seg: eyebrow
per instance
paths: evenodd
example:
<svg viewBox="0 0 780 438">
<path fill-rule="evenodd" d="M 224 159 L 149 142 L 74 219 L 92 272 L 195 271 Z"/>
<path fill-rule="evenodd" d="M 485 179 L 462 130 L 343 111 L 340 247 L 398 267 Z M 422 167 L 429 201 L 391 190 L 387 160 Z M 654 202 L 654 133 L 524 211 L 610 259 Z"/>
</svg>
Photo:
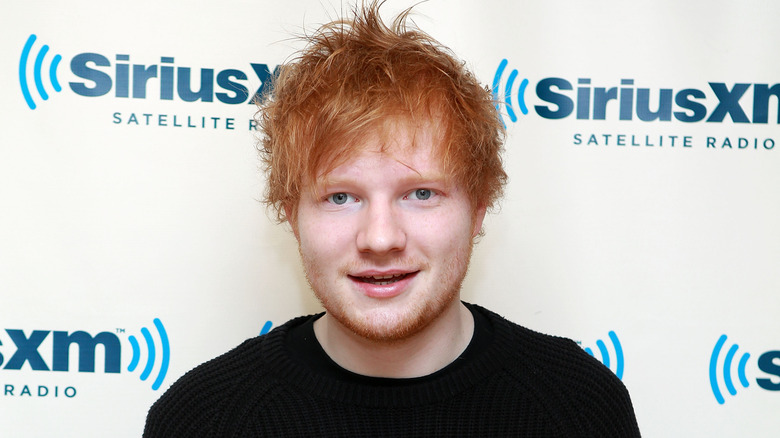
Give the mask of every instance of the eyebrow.
<svg viewBox="0 0 780 438">
<path fill-rule="evenodd" d="M 403 176 L 397 179 L 402 185 L 407 185 L 411 186 L 418 185 L 424 186 L 427 184 L 448 184 L 452 181 L 452 177 L 440 172 L 420 173 L 415 170 L 416 174 Z M 316 185 L 320 189 L 335 186 L 349 185 L 353 183 L 354 179 L 350 177 L 336 177 L 325 175 L 319 179 Z"/>
</svg>

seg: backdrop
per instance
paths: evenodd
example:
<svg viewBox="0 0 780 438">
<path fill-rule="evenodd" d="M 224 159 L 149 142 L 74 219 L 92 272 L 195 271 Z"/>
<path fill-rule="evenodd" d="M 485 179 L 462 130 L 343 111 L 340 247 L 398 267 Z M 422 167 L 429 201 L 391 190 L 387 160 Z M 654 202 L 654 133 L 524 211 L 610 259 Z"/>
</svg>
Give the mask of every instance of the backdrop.
<svg viewBox="0 0 780 438">
<path fill-rule="evenodd" d="M 453 1 L 433 0 L 416 6 L 415 22 L 455 51 L 497 95 L 508 134 L 505 161 L 511 179 L 500 213 L 489 216 L 464 288 L 464 296 L 532 329 L 573 338 L 616 373 L 630 390 L 644 437 L 771 437 L 780 429 L 780 233 L 776 230 L 780 208 L 780 60 L 778 56 L 780 3 L 772 1 Z M 287 228 L 273 224 L 258 200 L 264 187 L 255 151 L 250 98 L 301 44 L 290 36 L 318 26 L 348 8 L 336 1 L 109 2 L 6 1 L 0 15 L 0 421 L 0 435 L 11 437 L 139 437 L 148 407 L 185 371 L 292 317 L 320 311 L 301 274 L 293 237 Z M 412 3 L 391 0 L 383 10 L 389 16 Z"/>
</svg>

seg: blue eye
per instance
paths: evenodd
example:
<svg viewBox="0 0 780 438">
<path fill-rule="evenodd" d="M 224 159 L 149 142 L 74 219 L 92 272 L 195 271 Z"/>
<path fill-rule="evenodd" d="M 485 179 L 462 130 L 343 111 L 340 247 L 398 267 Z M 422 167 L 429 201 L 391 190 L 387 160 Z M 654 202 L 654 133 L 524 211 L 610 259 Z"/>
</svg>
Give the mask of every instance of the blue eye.
<svg viewBox="0 0 780 438">
<path fill-rule="evenodd" d="M 414 199 L 421 200 L 426 200 L 430 198 L 433 194 L 431 190 L 427 189 L 416 189 L 416 190 L 410 193 L 409 197 Z"/>
<path fill-rule="evenodd" d="M 339 192 L 328 196 L 326 199 L 330 202 L 336 205 L 342 205 L 348 202 L 352 196 L 348 194 L 343 192 Z"/>
</svg>

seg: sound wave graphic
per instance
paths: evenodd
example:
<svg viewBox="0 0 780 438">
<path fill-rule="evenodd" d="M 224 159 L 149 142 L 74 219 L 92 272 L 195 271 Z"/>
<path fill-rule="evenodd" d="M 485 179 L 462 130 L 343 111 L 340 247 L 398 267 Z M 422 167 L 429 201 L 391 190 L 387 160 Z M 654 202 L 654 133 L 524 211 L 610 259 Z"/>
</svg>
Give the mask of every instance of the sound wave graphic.
<svg viewBox="0 0 780 438">
<path fill-rule="evenodd" d="M 601 340 L 597 340 L 596 344 L 600 354 L 602 364 L 614 372 L 619 379 L 622 379 L 624 371 L 624 356 L 622 346 L 615 332 L 613 331 L 608 332 L 608 336 L 612 343 L 615 354 L 615 369 L 612 369 L 612 362 L 606 344 Z M 587 353 L 594 357 L 596 357 L 593 351 L 589 348 L 583 348 Z"/>
<path fill-rule="evenodd" d="M 19 81 L 22 93 L 27 104 L 30 109 L 34 110 L 36 106 L 29 88 L 27 77 L 28 61 L 33 45 L 37 38 L 35 34 L 31 34 L 24 45 L 20 59 L 19 66 Z M 37 53 L 33 66 L 33 79 L 38 93 L 42 100 L 48 100 L 49 96 L 44 87 L 42 73 L 44 59 L 49 50 L 49 45 L 43 45 Z M 49 65 L 48 74 L 51 85 L 55 92 L 60 92 L 62 89 L 57 78 L 57 69 L 62 58 L 58 53 L 52 59 Z"/>
<path fill-rule="evenodd" d="M 271 330 L 272 326 L 272 322 L 269 320 L 268 322 L 267 320 L 261 329 L 261 330 L 259 334 L 261 336 L 268 333 Z"/>
<path fill-rule="evenodd" d="M 709 372 L 710 384 L 714 395 L 719 404 L 724 404 L 725 400 L 718 384 L 717 376 L 719 357 L 727 339 L 725 334 L 720 336 L 713 350 L 710 361 Z M 733 361 L 739 347 L 736 343 L 729 348 L 724 359 L 722 373 L 724 384 L 727 390 L 733 397 L 737 392 L 732 379 L 732 371 Z M 737 373 L 739 381 L 744 388 L 750 387 L 747 379 L 745 371 L 747 362 L 750 357 L 750 353 L 744 353 L 741 357 L 737 366 Z"/>
<path fill-rule="evenodd" d="M 504 87 L 503 100 L 499 93 L 499 85 L 503 74 L 508 64 L 507 59 L 503 59 L 500 63 L 496 71 L 493 81 L 492 88 L 492 92 L 496 108 L 499 113 L 499 117 L 506 128 L 501 112 L 500 104 L 503 103 L 506 107 L 508 117 L 514 124 L 518 119 L 512 103 L 512 89 L 515 81 L 518 75 L 518 70 L 514 69 L 512 70 Z M 528 111 L 525 101 L 525 91 L 529 81 L 523 78 L 517 91 L 517 95 L 518 105 L 522 114 L 527 115 Z"/>
<path fill-rule="evenodd" d="M 160 319 L 154 318 L 153 322 L 157 330 L 161 344 L 162 353 L 161 362 L 158 374 L 152 385 L 152 390 L 158 390 L 162 384 L 168 371 L 170 356 L 170 348 L 167 333 Z M 156 359 L 156 350 L 155 343 L 149 330 L 144 326 L 141 331 L 147 347 L 147 362 L 140 376 L 140 380 L 145 381 L 149 378 L 155 365 Z M 140 345 L 134 335 L 128 337 L 133 351 L 131 362 L 128 367 L 128 371 L 133 372 L 138 367 L 141 357 Z"/>
</svg>

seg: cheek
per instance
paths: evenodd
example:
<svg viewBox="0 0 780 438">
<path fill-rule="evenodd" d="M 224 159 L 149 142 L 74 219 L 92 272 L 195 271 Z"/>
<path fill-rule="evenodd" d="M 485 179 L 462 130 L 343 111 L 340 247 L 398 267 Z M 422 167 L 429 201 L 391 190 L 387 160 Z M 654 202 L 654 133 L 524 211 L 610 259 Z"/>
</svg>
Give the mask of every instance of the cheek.
<svg viewBox="0 0 780 438">
<path fill-rule="evenodd" d="M 302 255 L 310 259 L 315 257 L 321 262 L 326 262 L 336 254 L 343 251 L 343 247 L 347 239 L 347 224 L 321 217 L 314 212 L 308 211 L 299 211 L 297 227 L 297 236 Z"/>
<path fill-rule="evenodd" d="M 456 250 L 470 244 L 473 226 L 473 222 L 470 216 L 462 214 L 458 211 L 451 211 L 422 218 L 408 225 L 407 229 L 410 237 L 421 246 L 431 251 L 436 251 L 445 252 Z"/>
</svg>

